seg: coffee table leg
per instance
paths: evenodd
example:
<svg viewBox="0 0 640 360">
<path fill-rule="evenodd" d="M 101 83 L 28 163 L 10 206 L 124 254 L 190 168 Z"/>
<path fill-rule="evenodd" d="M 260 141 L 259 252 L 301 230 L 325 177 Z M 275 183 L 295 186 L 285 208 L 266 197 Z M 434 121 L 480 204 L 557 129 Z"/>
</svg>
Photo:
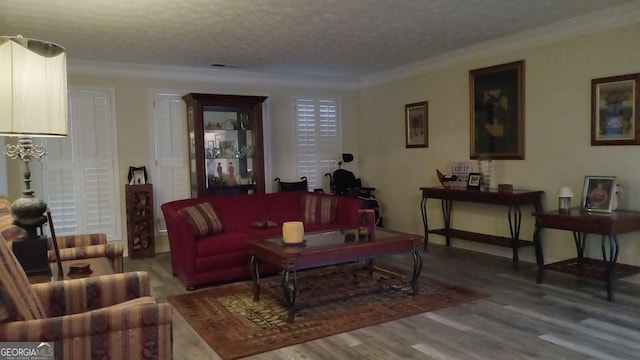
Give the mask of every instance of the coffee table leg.
<svg viewBox="0 0 640 360">
<path fill-rule="evenodd" d="M 283 292 L 284 298 L 287 305 L 288 311 L 288 321 L 292 323 L 294 321 L 295 311 L 295 304 L 297 292 L 297 275 L 295 270 L 289 271 L 283 269 L 281 280 L 281 285 Z M 292 287 L 288 284 L 292 281 Z M 292 279 L 290 279 L 290 274 L 292 275 Z"/>
<path fill-rule="evenodd" d="M 412 276 L 411 283 L 413 294 L 414 296 L 418 294 L 419 292 L 418 279 L 421 272 L 422 266 L 422 257 L 419 251 L 417 250 L 413 250 L 412 252 L 414 263 L 413 271 Z"/>
<path fill-rule="evenodd" d="M 252 255 L 249 260 L 249 265 L 251 277 L 253 282 L 254 292 L 254 301 L 258 301 L 260 297 L 259 271 L 258 270 L 257 260 L 255 256 Z"/>
</svg>

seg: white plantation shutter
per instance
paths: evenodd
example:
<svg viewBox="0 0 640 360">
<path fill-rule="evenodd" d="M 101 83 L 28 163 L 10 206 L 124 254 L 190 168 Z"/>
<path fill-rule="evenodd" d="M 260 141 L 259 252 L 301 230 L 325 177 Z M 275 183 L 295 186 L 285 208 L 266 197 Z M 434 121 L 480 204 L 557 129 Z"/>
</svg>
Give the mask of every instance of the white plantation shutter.
<svg viewBox="0 0 640 360">
<path fill-rule="evenodd" d="M 339 106 L 337 100 L 319 99 L 304 99 L 300 98 L 295 100 L 296 126 L 296 134 L 297 172 L 299 177 L 307 176 L 310 189 L 322 188 L 324 174 L 333 172 L 337 165 L 337 160 L 341 153 L 341 134 Z"/>
<path fill-rule="evenodd" d="M 66 138 L 50 138 L 46 139 L 47 155 L 43 162 L 43 197 L 52 213 L 53 221 L 57 235 L 104 232 L 109 240 L 122 238 L 119 199 L 119 182 L 116 147 L 116 130 L 113 109 L 113 93 L 105 90 L 68 90 L 70 133 Z"/>
<path fill-rule="evenodd" d="M 156 168 L 154 186 L 156 213 L 158 218 L 156 231 L 166 231 L 166 226 L 160 208 L 161 204 L 174 200 L 188 198 L 189 194 L 188 169 L 185 162 L 186 138 L 185 125 L 183 117 L 183 110 L 184 104 L 179 94 L 161 94 L 153 94 L 154 112 L 153 120 Z"/>
</svg>

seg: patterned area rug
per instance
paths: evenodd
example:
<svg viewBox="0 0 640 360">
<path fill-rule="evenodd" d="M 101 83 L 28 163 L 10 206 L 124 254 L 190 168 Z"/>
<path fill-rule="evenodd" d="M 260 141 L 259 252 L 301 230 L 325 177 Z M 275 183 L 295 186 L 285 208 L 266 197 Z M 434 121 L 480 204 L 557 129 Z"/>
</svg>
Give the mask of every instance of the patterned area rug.
<svg viewBox="0 0 640 360">
<path fill-rule="evenodd" d="M 235 359 L 276 349 L 372 325 L 438 309 L 485 297 L 486 295 L 421 276 L 419 296 L 411 296 L 411 288 L 401 279 L 384 272 L 370 272 L 359 266 L 342 266 L 302 272 L 298 273 L 299 294 L 297 302 L 302 308 L 296 312 L 294 323 L 287 322 L 287 311 L 285 307 L 279 277 L 261 279 L 261 297 L 259 301 L 254 301 L 251 281 L 237 283 L 171 296 L 167 299 L 196 331 L 216 352 L 223 359 Z"/>
<path fill-rule="evenodd" d="M 545 269 L 562 272 L 594 280 L 605 281 L 606 274 L 605 263 L 601 260 L 589 258 L 577 259 L 579 258 L 573 258 L 571 259 L 565 260 L 545 265 Z M 640 273 L 640 267 L 636 266 L 618 263 L 615 266 L 613 277 L 616 279 L 620 279 Z"/>
</svg>

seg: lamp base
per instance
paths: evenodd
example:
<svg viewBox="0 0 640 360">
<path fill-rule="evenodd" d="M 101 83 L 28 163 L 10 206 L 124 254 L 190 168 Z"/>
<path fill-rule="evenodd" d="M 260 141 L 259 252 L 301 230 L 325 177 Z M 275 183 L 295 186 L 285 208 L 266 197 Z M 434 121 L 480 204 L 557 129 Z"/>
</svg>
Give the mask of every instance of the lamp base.
<svg viewBox="0 0 640 360">
<path fill-rule="evenodd" d="M 50 265 L 48 259 L 48 242 L 46 237 L 42 236 L 35 238 L 30 238 L 14 241 L 12 247 L 13 252 L 23 268 L 28 277 L 41 276 L 52 276 Z"/>
</svg>

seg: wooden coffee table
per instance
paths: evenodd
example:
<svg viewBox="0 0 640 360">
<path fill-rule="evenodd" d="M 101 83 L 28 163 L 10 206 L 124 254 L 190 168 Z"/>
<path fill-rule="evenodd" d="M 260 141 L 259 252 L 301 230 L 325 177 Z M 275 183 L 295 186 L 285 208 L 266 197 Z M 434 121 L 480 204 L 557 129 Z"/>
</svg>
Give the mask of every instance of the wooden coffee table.
<svg viewBox="0 0 640 360">
<path fill-rule="evenodd" d="M 281 285 L 288 310 L 288 321 L 293 322 L 296 310 L 296 297 L 298 293 L 297 274 L 298 270 L 363 261 L 374 271 L 373 258 L 408 252 L 412 253 L 414 264 L 410 282 L 413 295 L 418 294 L 418 279 L 422 266 L 422 257 L 419 250 L 424 239 L 420 236 L 404 233 L 385 231 L 376 228 L 375 238 L 359 242 L 356 229 L 347 230 L 305 234 L 304 243 L 299 245 L 285 245 L 281 238 L 255 239 L 249 240 L 251 256 L 249 262 L 250 271 L 254 286 L 254 300 L 260 300 L 260 285 L 259 262 L 265 262 L 278 266 L 281 270 Z"/>
</svg>

